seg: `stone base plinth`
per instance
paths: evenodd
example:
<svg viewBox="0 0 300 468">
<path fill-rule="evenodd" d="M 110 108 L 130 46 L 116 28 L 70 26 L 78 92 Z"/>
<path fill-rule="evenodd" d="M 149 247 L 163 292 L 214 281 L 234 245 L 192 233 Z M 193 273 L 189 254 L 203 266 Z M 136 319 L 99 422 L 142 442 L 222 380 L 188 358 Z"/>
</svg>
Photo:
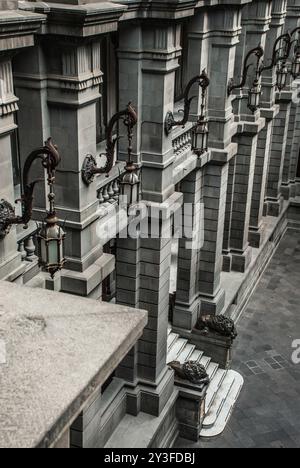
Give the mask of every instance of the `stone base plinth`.
<svg viewBox="0 0 300 468">
<path fill-rule="evenodd" d="M 208 296 L 204 295 L 200 295 L 199 298 L 201 300 L 200 309 L 200 315 L 217 315 L 221 313 L 224 307 L 225 303 L 225 291 L 221 289 L 220 289 L 218 293 L 213 297 Z"/>
<path fill-rule="evenodd" d="M 188 330 L 192 330 L 196 323 L 198 318 L 200 302 L 198 298 L 193 304 L 189 306 L 184 304 L 176 303 L 175 308 L 173 313 L 172 322 L 175 327 L 182 328 Z"/>
<path fill-rule="evenodd" d="M 232 360 L 232 352 L 233 342 L 230 337 L 224 337 L 216 333 L 210 332 L 207 335 L 205 332 L 195 329 L 193 329 L 190 340 L 192 344 L 196 345 L 196 347 L 212 358 L 212 361 L 218 363 L 222 368 L 226 369 L 230 368 Z"/>
<path fill-rule="evenodd" d="M 254 248 L 260 248 L 264 238 L 263 237 L 263 228 L 261 227 L 257 229 L 254 228 L 250 228 L 248 237 L 249 245 Z"/>
<path fill-rule="evenodd" d="M 252 257 L 252 251 L 251 247 L 248 247 L 243 253 L 235 252 L 231 252 L 232 258 L 232 271 L 234 271 L 244 273 L 250 265 Z"/>
<path fill-rule="evenodd" d="M 186 381 L 175 380 L 176 384 L 180 387 L 179 396 L 176 405 L 176 415 L 179 425 L 179 432 L 181 437 L 193 441 L 198 442 L 203 423 L 205 416 L 205 399 L 208 385 L 199 388 L 194 385 L 189 385 L 190 389 L 182 387 L 182 382 Z"/>
<path fill-rule="evenodd" d="M 285 198 L 281 197 L 277 200 L 267 200 L 265 206 L 265 212 L 266 216 L 278 217 L 281 213 L 283 208 L 284 200 L 284 199 Z"/>
</svg>

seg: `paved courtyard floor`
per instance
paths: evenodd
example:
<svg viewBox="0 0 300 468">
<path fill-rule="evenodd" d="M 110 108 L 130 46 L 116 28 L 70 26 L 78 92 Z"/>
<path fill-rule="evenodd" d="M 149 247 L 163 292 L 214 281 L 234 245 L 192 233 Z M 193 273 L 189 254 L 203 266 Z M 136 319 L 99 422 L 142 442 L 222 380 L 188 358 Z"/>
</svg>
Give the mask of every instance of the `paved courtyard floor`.
<svg viewBox="0 0 300 468">
<path fill-rule="evenodd" d="M 300 340 L 300 232 L 289 230 L 282 241 L 267 270 L 264 274 L 238 324 L 239 336 L 235 345 L 233 367 L 245 377 L 245 384 L 232 416 L 223 434 L 215 439 L 202 440 L 196 444 L 179 438 L 175 447 L 198 448 L 300 448 L 300 364 L 293 363 L 292 358 L 293 351 L 292 344 L 294 340 Z"/>
</svg>

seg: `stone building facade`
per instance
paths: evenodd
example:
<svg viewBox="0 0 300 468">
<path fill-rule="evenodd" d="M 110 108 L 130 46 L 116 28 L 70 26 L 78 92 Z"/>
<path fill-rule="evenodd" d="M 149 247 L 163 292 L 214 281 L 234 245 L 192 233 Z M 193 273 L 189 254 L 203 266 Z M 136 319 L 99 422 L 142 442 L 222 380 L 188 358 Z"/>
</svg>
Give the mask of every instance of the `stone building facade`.
<svg viewBox="0 0 300 468">
<path fill-rule="evenodd" d="M 214 340 L 196 337 L 193 330 L 199 315 L 220 314 L 236 319 L 287 226 L 297 227 L 299 215 L 297 198 L 300 194 L 299 148 L 300 144 L 300 108 L 298 104 L 297 80 L 291 80 L 282 92 L 276 88 L 276 66 L 263 72 L 260 108 L 254 113 L 247 108 L 247 92 L 253 78 L 250 71 L 245 86 L 228 95 L 228 84 L 232 78 L 238 84 L 247 52 L 259 44 L 265 49 L 264 64 L 271 63 L 274 43 L 278 37 L 300 25 L 300 0 L 256 0 L 214 1 L 178 0 L 131 1 L 74 0 L 22 1 L 0 1 L 0 197 L 12 201 L 20 195 L 20 171 L 28 154 L 51 135 L 63 158 L 56 175 L 56 202 L 59 218 L 65 221 L 66 233 L 65 252 L 67 263 L 59 276 L 53 281 L 39 271 L 35 247 L 36 221 L 43 220 L 46 204 L 43 184 L 35 192 L 33 220 L 27 231 L 15 227 L 0 243 L 0 279 L 108 301 L 114 298 L 117 303 L 148 311 L 149 319 L 143 335 L 112 377 L 99 403 L 98 438 L 90 438 L 91 424 L 85 425 L 85 414 L 74 424 L 71 442 L 74 446 L 105 445 L 119 447 L 118 429 L 124 418 L 151 417 L 142 445 L 170 446 L 178 434 L 195 439 L 201 431 L 201 395 L 174 382 L 174 373 L 167 366 L 174 333 L 192 346 L 210 353 L 221 366 L 226 366 L 218 354 L 223 345 Z M 104 229 L 111 217 L 110 208 L 118 204 L 118 179 L 127 157 L 126 142 L 120 139 L 115 164 L 108 177 L 99 174 L 89 186 L 82 181 L 81 169 L 86 154 L 99 155 L 105 150 L 105 126 L 114 113 L 126 106 L 130 100 L 139 114 L 133 142 L 133 157 L 142 174 L 141 195 L 149 210 L 156 211 L 161 236 L 155 239 L 147 238 L 125 239 Z M 209 133 L 208 151 L 198 158 L 191 149 L 191 128 L 199 113 L 200 95 L 196 86 L 187 126 L 174 128 L 168 136 L 163 127 L 168 110 L 180 115 L 184 88 L 190 79 L 201 73 L 204 68 L 210 79 L 207 102 Z M 193 205 L 189 221 L 195 231 L 203 229 L 203 240 L 195 250 L 186 249 L 187 236 L 177 242 L 163 235 L 173 221 L 175 207 L 185 203 Z M 176 292 L 171 315 L 169 294 Z M 204 205 L 200 226 L 197 212 Z M 99 238 L 99 229 L 107 234 Z"/>
</svg>

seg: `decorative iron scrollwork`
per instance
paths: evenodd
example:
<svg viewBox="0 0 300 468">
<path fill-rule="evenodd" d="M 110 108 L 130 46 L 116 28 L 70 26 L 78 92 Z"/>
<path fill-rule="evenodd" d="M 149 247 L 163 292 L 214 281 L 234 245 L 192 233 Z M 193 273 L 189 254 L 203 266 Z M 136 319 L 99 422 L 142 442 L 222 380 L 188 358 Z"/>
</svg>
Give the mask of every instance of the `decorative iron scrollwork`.
<svg viewBox="0 0 300 468">
<path fill-rule="evenodd" d="M 123 124 L 127 127 L 128 131 L 128 135 L 132 136 L 132 130 L 137 123 L 137 115 L 136 111 L 133 106 L 129 103 L 125 110 L 117 113 L 113 116 L 108 124 L 107 128 L 106 147 L 106 153 L 99 155 L 106 157 L 106 164 L 102 167 L 98 167 L 94 156 L 90 154 L 85 157 L 82 168 L 82 180 L 86 185 L 90 185 L 93 181 L 96 174 L 106 174 L 108 175 L 112 168 L 114 163 L 114 159 L 115 151 L 116 144 L 119 138 L 114 135 L 114 128 L 117 123 L 120 119 L 123 119 Z"/>
<path fill-rule="evenodd" d="M 190 92 L 193 85 L 197 83 L 202 89 L 202 105 L 205 99 L 207 89 L 210 83 L 208 76 L 205 70 L 203 70 L 202 74 L 196 76 L 190 80 L 185 89 L 184 94 L 184 109 L 180 112 L 183 112 L 183 119 L 176 121 L 172 112 L 168 112 L 165 119 L 165 131 L 166 135 L 169 135 L 171 131 L 174 126 L 180 126 L 184 127 L 188 121 L 190 113 L 191 102 L 196 96 L 189 97 Z"/>
<path fill-rule="evenodd" d="M 28 224 L 32 217 L 33 203 L 33 194 L 35 186 L 38 182 L 45 180 L 43 179 L 39 179 L 29 182 L 29 178 L 31 167 L 35 160 L 40 159 L 44 168 L 46 168 L 48 173 L 48 178 L 53 178 L 55 169 L 60 161 L 60 156 L 55 145 L 54 146 L 50 137 L 46 142 L 44 147 L 38 148 L 31 153 L 26 160 L 22 175 L 22 179 L 23 193 L 20 199 L 16 200 L 16 203 L 21 201 L 22 211 L 21 216 L 15 216 L 15 210 L 9 202 L 2 200 L 0 204 L 0 238 L 4 238 L 9 233 L 10 227 L 14 224 L 24 224 L 24 229 L 26 229 Z"/>
<path fill-rule="evenodd" d="M 248 72 L 251 65 L 249 61 L 253 55 L 257 58 L 257 69 L 259 69 L 261 60 L 264 55 L 264 51 L 261 45 L 259 45 L 259 46 L 249 51 L 247 55 L 246 56 L 244 63 L 242 77 L 242 81 L 238 84 L 234 84 L 234 82 L 233 77 L 230 81 L 228 85 L 228 96 L 231 96 L 230 95 L 234 89 L 241 89 L 245 87 L 247 80 Z"/>
</svg>

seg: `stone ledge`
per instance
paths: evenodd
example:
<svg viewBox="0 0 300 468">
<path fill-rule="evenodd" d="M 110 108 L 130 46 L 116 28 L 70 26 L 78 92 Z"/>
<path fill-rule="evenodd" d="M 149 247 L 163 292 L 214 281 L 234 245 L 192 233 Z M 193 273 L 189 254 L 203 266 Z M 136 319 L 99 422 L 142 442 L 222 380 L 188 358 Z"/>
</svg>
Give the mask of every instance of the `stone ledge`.
<svg viewBox="0 0 300 468">
<path fill-rule="evenodd" d="M 147 320 L 147 312 L 57 293 L 36 289 L 29 289 L 5 282 L 0 282 L 1 301 L 0 316 L 0 338 L 5 341 L 7 353 L 7 363 L 0 366 L 0 400 L 7 403 L 1 407 L 0 432 L 0 446 L 13 448 L 22 447 L 51 447 L 80 412 L 85 402 L 107 379 L 140 337 Z"/>
</svg>

